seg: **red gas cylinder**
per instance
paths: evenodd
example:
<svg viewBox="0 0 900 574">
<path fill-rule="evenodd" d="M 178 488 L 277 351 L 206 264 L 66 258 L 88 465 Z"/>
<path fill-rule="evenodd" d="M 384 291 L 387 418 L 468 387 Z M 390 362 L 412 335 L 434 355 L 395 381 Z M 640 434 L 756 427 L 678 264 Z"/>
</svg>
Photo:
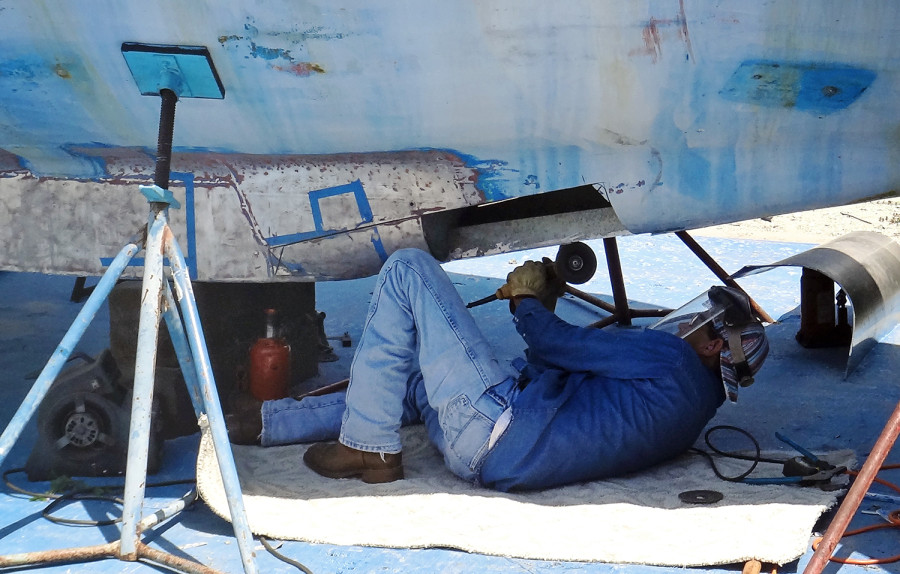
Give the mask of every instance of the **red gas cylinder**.
<svg viewBox="0 0 900 574">
<path fill-rule="evenodd" d="M 275 309 L 266 309 L 266 336 L 256 341 L 250 350 L 250 359 L 249 378 L 251 394 L 258 400 L 273 400 L 287 397 L 289 393 L 290 379 L 290 366 L 291 362 L 290 347 L 284 339 L 275 336 Z"/>
</svg>

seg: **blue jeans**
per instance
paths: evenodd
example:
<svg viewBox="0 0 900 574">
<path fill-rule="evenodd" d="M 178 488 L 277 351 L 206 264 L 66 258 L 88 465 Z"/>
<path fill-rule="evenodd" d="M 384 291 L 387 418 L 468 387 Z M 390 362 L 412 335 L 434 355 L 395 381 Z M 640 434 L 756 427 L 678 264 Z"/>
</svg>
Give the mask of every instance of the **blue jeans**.
<svg viewBox="0 0 900 574">
<path fill-rule="evenodd" d="M 286 399 L 264 403 L 262 445 L 269 445 L 335 439 L 348 446 L 362 451 L 392 453 L 401 452 L 399 427 L 421 420 L 426 426 L 430 439 L 441 452 L 448 468 L 463 479 L 477 481 L 480 462 L 487 452 L 489 436 L 499 415 L 509 406 L 517 390 L 514 370 L 501 367 L 446 273 L 431 256 L 419 250 L 407 249 L 395 252 L 384 265 L 376 283 L 364 328 L 351 367 L 350 384 L 346 392 L 299 400 Z"/>
</svg>

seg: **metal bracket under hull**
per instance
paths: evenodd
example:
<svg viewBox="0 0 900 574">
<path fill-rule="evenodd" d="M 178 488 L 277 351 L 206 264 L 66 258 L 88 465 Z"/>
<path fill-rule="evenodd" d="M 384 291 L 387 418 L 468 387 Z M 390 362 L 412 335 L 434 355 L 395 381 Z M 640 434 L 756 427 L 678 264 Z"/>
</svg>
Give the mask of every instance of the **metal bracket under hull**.
<svg viewBox="0 0 900 574">
<path fill-rule="evenodd" d="M 892 239 L 878 233 L 865 231 L 850 233 L 826 243 L 772 264 L 745 266 L 731 276 L 735 278 L 760 273 L 777 267 L 797 266 L 816 271 L 831 279 L 843 289 L 852 304 L 852 335 L 845 374 L 845 378 L 857 367 L 867 352 L 900 321 L 900 245 Z"/>
</svg>

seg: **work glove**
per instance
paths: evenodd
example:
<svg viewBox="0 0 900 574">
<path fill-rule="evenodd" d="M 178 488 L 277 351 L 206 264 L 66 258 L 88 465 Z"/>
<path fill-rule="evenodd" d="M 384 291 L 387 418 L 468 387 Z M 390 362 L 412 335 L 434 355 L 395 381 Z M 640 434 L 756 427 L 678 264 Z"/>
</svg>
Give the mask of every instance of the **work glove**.
<svg viewBox="0 0 900 574">
<path fill-rule="evenodd" d="M 538 294 L 538 298 L 546 309 L 554 313 L 558 298 L 565 294 L 566 290 L 566 282 L 557 274 L 555 263 L 545 256 L 542 261 L 545 269 L 546 277 L 546 281 L 545 288 Z"/>
<path fill-rule="evenodd" d="M 534 261 L 527 261 L 522 265 L 514 269 L 507 277 L 507 282 L 496 293 L 497 299 L 510 299 L 521 296 L 529 296 L 537 298 L 550 312 L 555 310 L 557 298 L 565 292 L 565 284 L 556 273 L 554 263 L 549 259 L 545 257 L 541 263 Z M 511 301 L 511 311 L 514 310 Z"/>
<path fill-rule="evenodd" d="M 496 295 L 498 299 L 510 299 L 514 297 L 525 296 L 538 297 L 538 294 L 546 288 L 546 273 L 543 264 L 533 261 L 526 261 L 524 264 L 517 267 L 507 275 L 507 282 L 497 290 Z"/>
</svg>

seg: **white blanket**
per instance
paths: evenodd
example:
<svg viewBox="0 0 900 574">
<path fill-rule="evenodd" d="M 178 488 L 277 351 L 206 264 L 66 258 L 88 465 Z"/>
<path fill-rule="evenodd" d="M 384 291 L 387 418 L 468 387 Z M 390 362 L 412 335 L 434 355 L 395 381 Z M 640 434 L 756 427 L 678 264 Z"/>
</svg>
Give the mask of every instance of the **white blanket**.
<svg viewBox="0 0 900 574">
<path fill-rule="evenodd" d="M 723 481 L 715 477 L 708 462 L 699 455 L 687 455 L 647 471 L 624 477 L 534 492 L 511 494 L 497 492 L 465 483 L 446 470 L 437 451 L 428 443 L 422 426 L 403 429 L 405 480 L 373 486 L 354 479 L 333 480 L 316 475 L 301 462 L 306 445 L 265 448 L 249 446 L 233 446 L 251 532 L 273 538 L 337 544 L 408 548 L 449 547 L 482 554 L 535 559 L 687 566 L 739 563 L 751 559 L 780 564 L 795 560 L 807 550 L 811 532 L 818 517 L 836 502 L 838 492 L 798 486 L 755 486 Z M 205 431 L 198 456 L 197 475 L 199 493 L 214 512 L 227 520 L 230 516 L 211 439 Z M 679 492 L 711 489 L 722 494 L 724 499 L 710 506 L 680 502 Z M 746 461 L 721 461 L 725 473 L 734 476 L 750 466 Z M 780 476 L 780 465 L 760 464 L 753 476 Z M 825 458 L 846 465 L 851 462 L 852 453 L 844 451 Z M 777 458 L 787 458 L 797 453 L 779 453 Z"/>
</svg>

